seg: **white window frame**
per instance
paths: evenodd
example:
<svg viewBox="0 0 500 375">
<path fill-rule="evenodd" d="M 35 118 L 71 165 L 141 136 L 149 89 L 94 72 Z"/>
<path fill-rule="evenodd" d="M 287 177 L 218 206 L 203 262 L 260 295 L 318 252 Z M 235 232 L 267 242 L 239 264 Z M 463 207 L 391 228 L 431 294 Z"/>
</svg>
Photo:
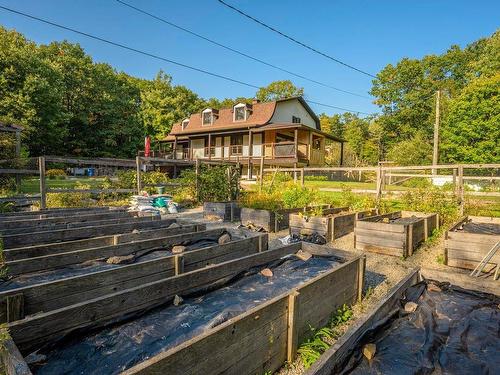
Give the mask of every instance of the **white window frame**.
<svg viewBox="0 0 500 375">
<path fill-rule="evenodd" d="M 213 110 L 209 108 L 202 111 L 202 126 L 208 126 L 212 125 L 214 121 L 214 117 Z M 205 123 L 204 120 L 204 116 L 206 113 L 210 113 L 211 119 L 210 123 Z"/>
<path fill-rule="evenodd" d="M 242 122 L 247 120 L 248 113 L 247 106 L 245 103 L 239 103 L 233 107 L 233 122 Z M 244 108 L 244 119 L 242 120 L 236 120 L 236 109 L 238 108 Z"/>
<path fill-rule="evenodd" d="M 186 120 L 183 120 L 181 124 L 182 128 L 182 130 L 185 130 L 186 126 L 190 125 L 189 124 L 189 119 L 184 119 Z"/>
</svg>

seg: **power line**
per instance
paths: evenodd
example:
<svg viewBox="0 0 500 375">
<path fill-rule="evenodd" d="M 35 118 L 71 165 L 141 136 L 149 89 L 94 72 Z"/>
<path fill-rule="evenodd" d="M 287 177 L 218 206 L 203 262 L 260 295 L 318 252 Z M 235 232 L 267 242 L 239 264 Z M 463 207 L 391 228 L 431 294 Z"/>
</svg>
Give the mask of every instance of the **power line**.
<svg viewBox="0 0 500 375">
<path fill-rule="evenodd" d="M 66 26 L 35 16 L 16 10 L 0 5 L 0 9 L 32 19 L 52 26 L 78 34 L 101 42 L 152 58 L 163 61 L 195 71 L 206 74 L 211 76 L 257 89 L 261 89 L 262 87 L 219 74 L 185 64 L 147 52 L 116 42 L 97 36 Z M 308 103 L 315 104 L 343 110 L 354 113 L 358 113 L 369 114 L 359 111 L 346 109 L 334 106 L 306 100 Z"/>
<path fill-rule="evenodd" d="M 220 3 L 245 17 L 278 34 L 303 47 L 312 51 L 333 61 L 346 67 L 368 76 L 373 78 L 377 78 L 377 77 L 367 72 L 355 67 L 340 60 L 331 56 L 312 47 L 294 38 L 259 20 L 235 7 L 221 0 L 218 0 Z"/>
<path fill-rule="evenodd" d="M 327 104 L 321 103 L 307 99 L 305 99 L 306 102 L 310 104 L 315 104 L 317 105 L 335 109 L 342 110 L 348 112 L 354 113 L 367 115 L 371 115 L 371 113 L 365 113 L 367 112 L 349 110 L 344 108 Z"/>
<path fill-rule="evenodd" d="M 369 97 L 349 91 L 335 87 L 291 71 L 248 54 L 223 44 L 186 28 L 178 25 L 161 17 L 155 15 L 121 0 L 114 0 L 117 2 L 138 12 L 153 18 L 168 25 L 183 31 L 189 34 L 213 44 L 257 62 L 294 76 L 336 91 L 355 96 L 371 100 Z"/>
</svg>

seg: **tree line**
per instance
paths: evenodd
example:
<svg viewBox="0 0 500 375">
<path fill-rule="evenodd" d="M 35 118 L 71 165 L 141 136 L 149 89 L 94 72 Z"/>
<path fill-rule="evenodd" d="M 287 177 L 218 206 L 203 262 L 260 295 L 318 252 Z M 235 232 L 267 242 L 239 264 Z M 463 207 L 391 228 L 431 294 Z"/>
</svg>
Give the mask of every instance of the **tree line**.
<svg viewBox="0 0 500 375">
<path fill-rule="evenodd" d="M 40 45 L 28 40 L 20 33 L 0 27 L 0 122 L 15 123 L 25 127 L 23 134 L 23 154 L 32 156 L 56 154 L 61 155 L 117 157 L 133 157 L 142 146 L 145 134 L 159 140 L 168 133 L 174 123 L 206 107 L 226 107 L 240 101 L 248 102 L 253 98 L 204 99 L 187 87 L 172 84 L 172 78 L 161 70 L 153 80 L 137 78 L 117 71 L 108 64 L 95 62 L 80 46 L 66 41 Z M 378 73 L 371 90 L 375 103 L 382 109 L 380 114 L 364 117 L 349 113 L 331 116 L 320 114 L 322 130 L 347 140 L 348 160 L 354 164 L 373 164 L 380 160 L 392 160 L 402 164 L 417 164 L 431 162 L 436 90 L 441 90 L 441 162 L 499 162 L 500 104 L 498 97 L 500 82 L 500 31 L 491 36 L 473 43 L 462 49 L 454 45 L 443 54 L 426 56 L 421 59 L 403 59 L 395 65 L 389 64 Z M 263 101 L 304 94 L 304 90 L 289 81 L 276 81 L 256 92 L 255 97 Z M 5 134 L 0 136 L 0 158 L 11 157 L 13 148 L 11 140 Z"/>
</svg>

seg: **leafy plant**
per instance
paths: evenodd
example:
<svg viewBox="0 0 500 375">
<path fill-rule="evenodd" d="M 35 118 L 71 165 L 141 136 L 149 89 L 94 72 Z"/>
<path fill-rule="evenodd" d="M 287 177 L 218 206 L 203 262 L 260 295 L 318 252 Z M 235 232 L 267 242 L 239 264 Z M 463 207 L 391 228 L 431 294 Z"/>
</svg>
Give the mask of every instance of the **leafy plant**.
<svg viewBox="0 0 500 375">
<path fill-rule="evenodd" d="M 78 207 L 89 207 L 95 204 L 91 198 L 91 193 L 81 192 L 62 192 L 60 193 L 47 193 L 46 202 L 47 208 L 56 208 L 61 207 L 65 208 Z M 89 185 L 82 184 L 78 181 L 75 185 L 75 189 L 80 189 L 87 190 L 91 188 Z"/>
<path fill-rule="evenodd" d="M 419 189 L 415 191 L 407 191 L 402 197 L 403 208 L 409 210 L 423 212 L 437 212 L 444 223 L 450 223 L 457 219 L 459 215 L 458 207 L 452 194 L 446 192 L 436 187 L 424 189 Z"/>
<path fill-rule="evenodd" d="M 305 207 L 311 204 L 315 201 L 317 196 L 315 190 L 309 189 L 298 184 L 292 184 L 287 184 L 285 188 L 282 193 L 282 198 L 283 204 L 285 208 L 296 208 Z"/>
<path fill-rule="evenodd" d="M 315 332 L 313 337 L 309 339 L 299 347 L 298 352 L 306 369 L 310 367 L 321 355 L 322 353 L 328 349 L 330 345 L 328 344 L 327 340 L 331 340 L 334 336 L 333 332 L 329 327 L 325 327 Z M 312 327 L 310 327 L 312 331 L 316 330 Z"/>
<path fill-rule="evenodd" d="M 65 171 L 62 169 L 48 169 L 45 174 L 48 179 L 63 179 L 67 176 Z"/>
</svg>

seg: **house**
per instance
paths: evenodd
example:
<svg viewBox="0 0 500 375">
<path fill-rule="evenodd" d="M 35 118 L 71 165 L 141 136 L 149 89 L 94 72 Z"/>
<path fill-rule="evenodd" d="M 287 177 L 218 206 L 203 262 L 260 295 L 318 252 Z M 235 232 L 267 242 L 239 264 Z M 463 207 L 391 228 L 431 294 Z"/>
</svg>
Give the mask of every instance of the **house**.
<svg viewBox="0 0 500 375">
<path fill-rule="evenodd" d="M 319 119 L 302 97 L 294 97 L 271 102 L 261 102 L 254 100 L 251 104 L 239 103 L 230 108 L 219 109 L 207 108 L 174 125 L 169 134 L 162 142 L 162 149 L 167 152 L 167 157 L 186 160 L 205 159 L 238 161 L 243 167 L 243 175 L 253 176 L 263 157 L 265 166 L 301 167 L 306 166 L 323 166 L 325 161 L 325 141 L 339 142 L 342 155 L 343 140 L 321 131 Z"/>
</svg>

